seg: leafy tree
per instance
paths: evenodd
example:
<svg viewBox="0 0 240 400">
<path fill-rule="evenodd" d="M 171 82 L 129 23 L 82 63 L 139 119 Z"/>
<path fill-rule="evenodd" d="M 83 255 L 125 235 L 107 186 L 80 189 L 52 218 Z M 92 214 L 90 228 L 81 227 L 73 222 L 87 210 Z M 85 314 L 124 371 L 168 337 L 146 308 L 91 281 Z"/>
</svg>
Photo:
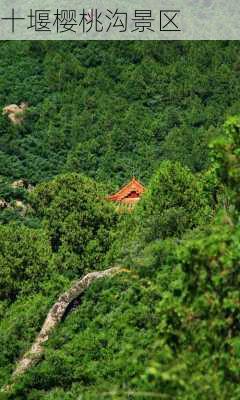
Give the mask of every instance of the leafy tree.
<svg viewBox="0 0 240 400">
<path fill-rule="evenodd" d="M 56 178 L 50 182 L 41 184 L 34 190 L 32 197 L 33 204 L 38 215 L 43 218 L 45 227 L 49 235 L 53 252 L 55 253 L 55 261 L 58 269 L 67 271 L 71 276 L 90 269 L 100 268 L 105 255 L 111 244 L 111 233 L 117 221 L 117 215 L 112 204 L 107 201 L 102 187 L 92 180 L 80 174 L 66 174 Z"/>
<path fill-rule="evenodd" d="M 204 192 L 201 180 L 178 162 L 165 161 L 161 165 L 156 173 L 153 177 L 143 198 L 136 210 L 136 223 L 140 232 L 142 232 L 143 242 L 147 242 L 172 236 L 179 237 L 188 229 L 192 229 L 198 225 L 203 223 L 210 222 L 211 214 L 211 209 L 209 205 L 209 199 Z"/>
<path fill-rule="evenodd" d="M 224 133 L 220 136 L 213 142 L 211 146 L 213 150 L 213 157 L 216 164 L 216 170 L 220 179 L 227 189 L 227 193 L 230 201 L 236 209 L 237 213 L 239 212 L 240 206 L 239 196 L 240 192 L 240 188 L 239 184 L 240 180 L 240 170 L 239 166 L 240 158 L 240 141 L 239 137 L 240 129 L 240 118 L 237 116 L 228 119 L 224 126 Z"/>
<path fill-rule="evenodd" d="M 50 272 L 49 265 L 51 257 L 51 249 L 48 243 L 48 238 L 45 232 L 41 230 L 31 229 L 23 226 L 23 225 L 10 224 L 5 226 L 0 226 L 0 263 L 1 267 L 0 272 L 0 287 L 1 285 L 0 296 L 1 300 L 6 299 L 12 301 L 16 299 L 16 297 L 22 293 L 33 293 L 39 289 L 41 282 L 49 276 Z"/>
</svg>

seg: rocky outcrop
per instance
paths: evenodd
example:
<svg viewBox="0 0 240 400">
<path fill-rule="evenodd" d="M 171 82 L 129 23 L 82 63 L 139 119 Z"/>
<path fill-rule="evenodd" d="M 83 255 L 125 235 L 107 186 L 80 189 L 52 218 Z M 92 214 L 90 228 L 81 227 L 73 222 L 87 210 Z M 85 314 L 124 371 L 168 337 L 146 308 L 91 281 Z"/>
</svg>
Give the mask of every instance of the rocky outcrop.
<svg viewBox="0 0 240 400">
<path fill-rule="evenodd" d="M 11 184 L 12 189 L 13 188 L 16 189 L 20 188 L 24 188 L 27 189 L 29 185 L 27 180 L 25 179 L 20 179 L 15 181 Z"/>
<path fill-rule="evenodd" d="M 18 199 L 11 201 L 11 203 L 9 203 L 4 199 L 0 199 L 0 211 L 2 211 L 6 209 L 18 211 L 19 214 L 23 216 L 25 216 L 28 212 L 32 210 L 31 206 L 27 204 L 23 204 L 25 203 L 23 201 Z"/>
<path fill-rule="evenodd" d="M 29 192 L 31 192 L 34 188 L 34 186 L 29 183 L 25 178 L 17 180 L 13 182 L 12 181 L 11 187 L 14 189 L 25 189 Z"/>
<path fill-rule="evenodd" d="M 0 210 L 2 210 L 9 207 L 9 205 L 4 199 L 0 199 Z"/>
<path fill-rule="evenodd" d="M 9 119 L 14 125 L 18 125 L 22 123 L 24 118 L 24 113 L 27 108 L 27 104 L 23 102 L 19 105 L 19 106 L 15 104 L 12 104 L 4 107 L 3 110 L 3 115 L 7 114 Z"/>
<path fill-rule="evenodd" d="M 20 214 L 23 216 L 25 216 L 30 209 L 30 206 L 26 205 L 20 200 L 15 200 L 13 207 L 13 208 L 18 209 Z"/>
<path fill-rule="evenodd" d="M 27 213 L 32 211 L 32 209 L 30 205 L 21 199 L 22 196 L 19 195 L 20 198 L 16 198 L 18 194 L 17 191 L 19 189 L 23 189 L 23 191 L 27 191 L 30 192 L 35 189 L 34 188 L 25 178 L 14 181 L 9 186 L 16 191 L 9 202 L 4 199 L 5 198 L 0 198 L 0 211 L 2 211 L 6 209 L 17 211 L 21 216 L 25 216 Z"/>
</svg>

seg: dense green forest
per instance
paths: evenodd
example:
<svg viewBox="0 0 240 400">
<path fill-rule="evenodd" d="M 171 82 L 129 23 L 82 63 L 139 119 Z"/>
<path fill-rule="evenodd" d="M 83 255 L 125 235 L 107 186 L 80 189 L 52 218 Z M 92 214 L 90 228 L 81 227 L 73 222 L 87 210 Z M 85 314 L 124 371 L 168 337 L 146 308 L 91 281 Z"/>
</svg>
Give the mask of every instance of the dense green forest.
<svg viewBox="0 0 240 400">
<path fill-rule="evenodd" d="M 0 372 L 0 400 L 123 400 L 127 399 L 212 400 L 240 400 L 240 394 L 240 268 L 240 99 L 240 71 L 239 42 L 0 42 L 0 106 L 27 103 L 22 123 L 14 125 L 6 114 L 0 116 Z M 112 266 L 123 268 L 119 274 L 96 281 L 68 307 L 61 321 L 45 343 L 43 356 L 18 379 L 11 377 L 17 362 L 30 348 L 44 321 L 49 310 L 60 294 L 69 289 L 73 282 L 91 271 L 102 271 Z M 106 195 L 128 181 L 134 175 L 147 186 L 144 195 L 131 212 L 106 200 Z M 11 184 L 20 179 L 28 183 L 18 188 Z M 18 201 L 26 208 L 16 208 Z"/>
<path fill-rule="evenodd" d="M 163 42 L 107 42 L 0 42 L 0 103 L 2 107 L 13 103 L 18 104 L 23 101 L 28 103 L 29 109 L 23 127 L 12 127 L 6 117 L 0 119 L 0 164 L 2 176 L 12 179 L 25 177 L 34 184 L 50 178 L 63 171 L 82 172 L 100 182 L 106 182 L 116 186 L 125 182 L 133 173 L 146 184 L 162 159 L 176 159 L 189 167 L 194 171 L 200 171 L 208 164 L 207 143 L 209 138 L 228 116 L 237 113 L 239 108 L 240 72 L 239 42 L 231 42 L 173 42 L 169 43 Z"/>
</svg>

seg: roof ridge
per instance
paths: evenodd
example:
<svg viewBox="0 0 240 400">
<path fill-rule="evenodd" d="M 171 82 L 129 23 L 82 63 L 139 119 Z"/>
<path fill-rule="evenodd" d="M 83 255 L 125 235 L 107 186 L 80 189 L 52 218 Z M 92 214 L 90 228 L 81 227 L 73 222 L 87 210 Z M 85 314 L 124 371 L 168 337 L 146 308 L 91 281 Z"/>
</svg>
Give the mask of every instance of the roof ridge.
<svg viewBox="0 0 240 400">
<path fill-rule="evenodd" d="M 109 199 L 113 200 L 120 201 L 128 195 L 132 190 L 136 190 L 138 193 L 139 194 L 143 193 L 145 189 L 143 185 L 133 176 L 130 182 L 127 184 L 121 187 L 119 191 L 112 195 L 108 196 Z"/>
</svg>

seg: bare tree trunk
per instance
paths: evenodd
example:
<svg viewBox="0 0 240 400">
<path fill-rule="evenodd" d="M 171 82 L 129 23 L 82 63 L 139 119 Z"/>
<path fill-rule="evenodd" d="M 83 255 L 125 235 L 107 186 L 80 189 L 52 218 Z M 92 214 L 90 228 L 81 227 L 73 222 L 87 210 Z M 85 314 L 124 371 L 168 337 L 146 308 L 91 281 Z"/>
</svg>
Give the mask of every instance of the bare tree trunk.
<svg viewBox="0 0 240 400">
<path fill-rule="evenodd" d="M 15 370 L 13 373 L 12 378 L 13 380 L 22 375 L 40 359 L 44 350 L 43 344 L 48 340 L 49 336 L 54 328 L 58 325 L 62 318 L 69 304 L 88 288 L 91 284 L 93 282 L 98 279 L 114 275 L 115 274 L 126 270 L 119 267 L 114 267 L 103 271 L 96 271 L 89 273 L 79 280 L 73 283 L 69 290 L 68 290 L 58 298 L 57 302 L 52 306 L 45 320 L 40 332 L 37 337 L 30 350 L 24 354 L 22 358 L 18 362 Z M 11 385 L 3 387 L 2 391 L 8 391 L 11 389 Z"/>
</svg>

